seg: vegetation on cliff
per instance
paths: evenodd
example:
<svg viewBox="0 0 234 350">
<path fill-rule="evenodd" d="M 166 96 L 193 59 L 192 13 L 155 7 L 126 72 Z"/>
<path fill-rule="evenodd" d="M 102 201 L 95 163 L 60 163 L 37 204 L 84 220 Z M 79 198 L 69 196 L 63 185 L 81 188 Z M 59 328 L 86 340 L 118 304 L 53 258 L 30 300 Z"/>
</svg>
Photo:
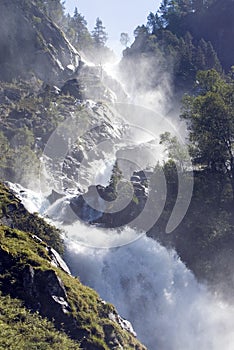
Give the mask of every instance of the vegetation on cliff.
<svg viewBox="0 0 234 350">
<path fill-rule="evenodd" d="M 232 274 L 234 242 L 233 237 L 233 181 L 234 177 L 233 166 L 234 135 L 233 84 L 233 59 L 234 49 L 232 40 L 233 26 L 234 2 L 230 0 L 223 2 L 216 0 L 207 1 L 163 0 L 158 12 L 149 14 L 147 24 L 138 26 L 135 31 L 135 40 L 131 47 L 125 49 L 121 67 L 122 74 L 127 77 L 130 89 L 134 91 L 152 91 L 169 83 L 175 94 L 173 98 L 182 100 L 181 118 L 187 123 L 187 143 L 193 167 L 186 165 L 186 154 L 178 141 L 167 133 L 161 136 L 161 142 L 165 147 L 169 159 L 162 166 L 156 165 L 155 176 L 159 167 L 164 171 L 167 181 L 167 198 L 165 207 L 159 220 L 148 234 L 169 247 L 174 247 L 182 259 L 195 274 L 199 278 L 210 282 L 217 287 L 222 286 L 223 291 L 231 291 L 233 287 Z M 188 211 L 180 225 L 170 234 L 166 234 L 166 225 L 176 202 L 178 191 L 178 168 L 185 177 L 194 177 L 194 191 Z M 157 183 L 153 183 L 153 190 L 157 188 Z"/>
<path fill-rule="evenodd" d="M 64 249 L 63 243 L 60 232 L 56 227 L 52 226 L 47 223 L 40 217 L 36 213 L 34 214 L 29 213 L 22 204 L 20 200 L 4 185 L 0 183 L 0 222 L 5 225 L 22 230 L 29 232 L 36 235 L 41 239 L 60 253 L 63 253 Z"/>
<path fill-rule="evenodd" d="M 214 70 L 198 72 L 196 86 L 194 95 L 184 95 L 183 106 L 181 113 L 181 118 L 186 121 L 188 128 L 188 138 L 187 143 L 190 153 L 193 169 L 186 168 L 186 159 L 177 140 L 167 133 L 161 136 L 161 140 L 168 152 L 169 160 L 164 164 L 163 168 L 167 181 L 167 201 L 162 215 L 158 222 L 149 234 L 169 246 L 174 246 L 184 262 L 190 267 L 197 277 L 210 282 L 218 288 L 222 286 L 222 291 L 229 293 L 233 289 L 232 273 L 234 246 L 233 232 L 234 228 L 233 213 L 233 182 L 234 178 L 233 165 L 233 151 L 234 129 L 233 80 L 231 76 L 223 77 Z M 194 179 L 194 189 L 189 209 L 180 225 L 170 234 L 165 233 L 166 223 L 175 204 L 178 192 L 178 181 L 177 170 Z"/>
<path fill-rule="evenodd" d="M 10 350 L 26 350 L 30 349 L 34 350 L 54 350 L 58 349 L 65 350 L 76 350 L 80 349 L 79 344 L 69 338 L 65 333 L 57 331 L 52 322 L 40 317 L 37 313 L 33 313 L 23 306 L 22 302 L 18 299 L 12 298 L 9 295 L 5 296 L 0 293 L 0 323 L 1 331 L 0 342 L 0 349 L 3 350 L 7 349 Z"/>
<path fill-rule="evenodd" d="M 171 78 L 171 82 L 175 87 L 175 93 L 191 90 L 198 70 L 214 69 L 220 72 L 224 71 L 228 74 L 233 63 L 232 59 L 234 51 L 234 47 L 230 38 L 233 32 L 233 21 L 231 21 L 234 11 L 234 5 L 232 0 L 221 2 L 216 0 L 208 1 L 179 1 L 164 0 L 156 13 L 149 13 L 147 24 L 138 26 L 135 31 L 135 40 L 131 47 L 124 50 L 124 57 L 122 61 L 122 73 L 128 77 L 128 84 L 136 89 L 153 89 L 160 85 L 166 75 Z M 142 82 L 142 76 L 141 71 L 144 71 L 144 82 Z M 139 73 L 138 75 L 133 74 L 136 68 Z M 142 66 L 142 70 L 138 67 Z"/>
<path fill-rule="evenodd" d="M 20 345 L 26 349 L 26 345 L 35 342 L 37 338 L 42 349 L 46 349 L 44 342 L 50 339 L 52 349 L 60 340 L 63 348 L 79 349 L 79 343 L 81 348 L 106 350 L 121 346 L 126 349 L 145 349 L 135 338 L 132 334 L 122 328 L 123 322 L 112 305 L 104 302 L 95 291 L 81 284 L 79 279 L 71 276 L 55 265 L 51 249 L 41 238 L 46 239 L 52 246 L 57 247 L 59 238 L 59 232 L 36 216 L 29 214 L 20 203 L 6 187 L 1 185 L 0 191 L 1 195 L 0 260 L 0 289 L 2 294 L 0 298 L 0 305 L 4 304 L 8 307 L 0 318 L 4 326 L 0 344 L 9 343 L 8 334 L 23 334 Z M 30 323 L 35 321 L 34 328 L 38 325 L 38 334 L 33 333 L 27 338 Z M 15 325 L 10 331 L 6 324 L 12 324 L 15 316 Z M 11 299 L 16 308 L 12 316 L 13 310 L 9 306 Z M 49 323 L 40 317 L 47 318 L 51 321 Z M 20 227 L 23 232 L 11 227 Z M 31 312 L 25 310 L 23 306 L 29 308 Z M 76 340 L 76 344 L 69 339 Z M 20 299 L 21 303 L 14 299 Z M 61 332 L 56 332 L 55 328 Z"/>
</svg>

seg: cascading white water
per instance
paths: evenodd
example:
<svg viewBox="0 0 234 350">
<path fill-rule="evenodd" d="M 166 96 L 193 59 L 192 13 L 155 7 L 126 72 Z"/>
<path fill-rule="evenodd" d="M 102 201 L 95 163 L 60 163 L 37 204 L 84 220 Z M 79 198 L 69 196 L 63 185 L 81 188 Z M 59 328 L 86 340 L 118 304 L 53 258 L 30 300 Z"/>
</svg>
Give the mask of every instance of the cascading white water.
<svg viewBox="0 0 234 350">
<path fill-rule="evenodd" d="M 168 250 L 155 241 L 142 235 L 127 227 L 121 232 L 117 230 L 106 230 L 96 227 L 90 227 L 77 221 L 75 224 L 63 227 L 66 233 L 64 238 L 66 247 L 66 254 L 65 259 L 74 275 L 79 276 L 82 282 L 97 290 L 103 299 L 113 303 L 121 315 L 131 321 L 139 339 L 151 350 L 210 350 L 234 350 L 234 332 L 233 328 L 234 314 L 234 307 L 220 300 L 210 293 L 205 286 L 198 283 L 193 275 L 180 260 L 173 250 Z M 33 208 L 41 212 L 40 205 L 45 202 L 31 191 L 25 190 L 21 187 L 12 185 L 20 198 L 24 196 L 24 202 L 29 210 Z M 68 198 L 60 199 L 47 209 L 46 214 L 50 213 L 54 220 L 59 221 L 63 220 L 64 211 L 68 205 Z M 90 242 L 93 242 L 93 246 L 110 247 L 121 245 L 121 247 L 100 249 L 90 247 Z M 133 242 L 123 246 L 124 242 Z"/>
<path fill-rule="evenodd" d="M 139 339 L 151 350 L 209 350 L 234 350 L 234 332 L 233 328 L 234 314 L 234 308 L 217 299 L 203 286 L 198 283 L 193 275 L 180 260 L 173 250 L 169 251 L 158 243 L 145 236 L 128 245 L 113 249 L 93 249 L 79 244 L 73 228 L 65 239 L 66 247 L 66 260 L 70 267 L 73 274 L 79 276 L 82 282 L 96 289 L 104 299 L 115 304 L 120 314 L 131 321 Z M 90 229 L 78 224 L 76 229 L 82 231 L 84 238 Z M 125 227 L 124 235 L 133 235 L 133 230 Z M 115 232 L 112 239 L 117 239 L 119 233 Z M 100 239 L 103 239 L 103 232 L 100 232 Z"/>
<path fill-rule="evenodd" d="M 151 350 L 234 350 L 234 331 L 233 327 L 234 315 L 234 307 L 223 302 L 211 294 L 206 287 L 198 283 L 193 275 L 180 260 L 173 250 L 169 251 L 158 243 L 142 235 L 127 227 L 121 232 L 117 230 L 106 230 L 96 227 L 89 227 L 78 221 L 73 225 L 63 227 L 66 233 L 64 239 L 66 247 L 66 260 L 73 274 L 79 276 L 82 282 L 97 290 L 102 298 L 114 304 L 121 315 L 131 321 L 139 339 Z M 59 199 L 51 206 L 40 196 L 36 196 L 32 191 L 28 191 L 16 186 L 14 189 L 22 199 L 29 211 L 38 211 L 47 215 L 53 220 L 55 224 L 69 218 L 74 221 L 75 214 L 71 211 L 68 198 Z M 164 117 L 140 110 L 138 117 L 135 109 L 129 108 L 128 119 L 137 132 L 137 140 L 141 139 L 143 134 L 152 135 L 147 130 L 152 130 L 153 126 L 158 130 L 153 132 L 157 135 L 168 129 L 168 123 Z M 108 161 L 103 161 L 95 158 L 93 162 L 88 161 L 84 165 L 84 174 L 81 168 L 79 174 L 83 180 L 89 180 L 89 174 L 92 178 L 92 183 L 106 184 L 110 176 L 115 159 L 111 152 Z M 105 249 L 93 248 L 89 245 L 96 247 L 106 247 Z M 118 248 L 109 248 L 107 247 L 119 246 Z M 140 163 L 137 158 L 135 164 Z M 98 167 L 100 172 L 95 173 Z M 135 152 L 137 157 L 140 152 Z"/>
</svg>

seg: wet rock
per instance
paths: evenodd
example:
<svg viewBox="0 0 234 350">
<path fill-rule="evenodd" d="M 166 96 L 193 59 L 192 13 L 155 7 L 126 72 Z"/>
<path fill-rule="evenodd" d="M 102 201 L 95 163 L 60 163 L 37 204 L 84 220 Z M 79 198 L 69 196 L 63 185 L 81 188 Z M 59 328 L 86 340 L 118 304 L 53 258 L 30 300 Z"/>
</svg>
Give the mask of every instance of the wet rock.
<svg viewBox="0 0 234 350">
<path fill-rule="evenodd" d="M 80 83 L 77 79 L 73 79 L 69 80 L 62 86 L 61 91 L 62 94 L 68 95 L 68 94 L 74 97 L 79 100 L 82 100 L 82 91 L 83 89 Z"/>
<path fill-rule="evenodd" d="M 12 101 L 19 101 L 21 99 L 21 95 L 19 90 L 15 89 L 5 89 L 4 92 L 5 97 Z"/>
<path fill-rule="evenodd" d="M 117 323 L 121 326 L 121 328 L 127 331 L 133 335 L 135 338 L 137 335 L 133 328 L 131 323 L 127 320 L 123 319 L 118 313 L 113 313 L 113 312 L 109 314 L 109 319 Z"/>
<path fill-rule="evenodd" d="M 118 192 L 110 185 L 106 187 L 98 185 L 89 187 L 87 192 L 83 195 L 80 195 L 71 199 L 70 204 L 71 208 L 78 217 L 85 222 L 93 224 L 98 224 L 101 226 L 108 228 L 113 228 L 122 226 L 131 223 L 132 220 L 137 217 L 144 208 L 147 198 L 147 187 L 139 182 L 132 182 L 133 189 L 133 193 L 128 200 L 128 204 L 126 206 L 122 206 L 125 202 L 126 198 L 120 199 L 119 208 L 124 208 L 113 212 L 110 212 L 109 208 L 113 207 L 113 201 L 115 201 L 118 196 Z M 128 196 L 129 186 L 131 186 L 129 182 L 123 181 L 122 185 L 126 187 L 125 195 Z M 101 198 L 105 201 L 100 201 Z"/>
<path fill-rule="evenodd" d="M 39 312 L 43 315 L 47 315 L 47 317 L 53 317 L 53 315 L 57 315 L 63 313 L 68 313 L 70 310 L 69 305 L 67 299 L 67 295 L 63 283 L 54 270 L 45 270 L 47 271 L 35 270 L 31 265 L 26 265 L 22 272 L 22 286 L 23 288 L 20 293 L 25 299 L 25 295 L 27 296 L 26 301 L 27 305 L 34 310 Z"/>
<path fill-rule="evenodd" d="M 65 81 L 69 77 L 69 73 L 66 67 L 70 65 L 77 67 L 79 64 L 80 57 L 76 50 L 69 43 L 61 31 L 48 17 L 44 15 L 32 1 L 4 0 L 0 2 L 0 25 L 1 37 L 0 44 L 1 80 L 9 81 L 15 78 L 29 79 L 34 75 L 38 78 L 52 85 L 61 84 L 61 81 Z M 18 100 L 18 96 L 12 91 L 8 91 L 8 98 L 11 100 Z"/>
<path fill-rule="evenodd" d="M 52 265 L 54 265 L 56 267 L 60 268 L 64 271 L 70 275 L 72 275 L 71 274 L 70 270 L 65 262 L 61 257 L 59 253 L 55 250 L 53 248 L 49 247 L 48 250 L 50 256 L 52 260 Z"/>
<path fill-rule="evenodd" d="M 48 201 L 49 199 L 50 204 L 52 204 L 58 200 L 59 199 L 63 198 L 64 196 L 64 195 L 59 193 L 54 190 L 52 190 L 51 194 L 48 196 L 47 197 Z"/>
</svg>

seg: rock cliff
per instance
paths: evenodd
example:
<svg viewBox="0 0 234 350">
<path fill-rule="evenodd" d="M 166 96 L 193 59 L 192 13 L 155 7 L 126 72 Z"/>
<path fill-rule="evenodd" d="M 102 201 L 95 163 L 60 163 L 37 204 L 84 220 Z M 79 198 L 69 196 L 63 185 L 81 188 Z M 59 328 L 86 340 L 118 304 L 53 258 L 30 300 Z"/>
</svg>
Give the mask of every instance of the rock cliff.
<svg viewBox="0 0 234 350">
<path fill-rule="evenodd" d="M 48 17 L 44 15 L 32 1 L 2 0 L 0 4 L 0 29 L 1 33 L 0 42 L 0 63 L 1 67 L 0 74 L 0 80 L 4 80 L 8 81 L 19 78 L 29 79 L 34 75 L 43 81 L 52 84 L 62 84 L 76 69 L 79 65 L 80 57 L 78 53 L 71 45 L 65 37 L 63 33 Z"/>
</svg>

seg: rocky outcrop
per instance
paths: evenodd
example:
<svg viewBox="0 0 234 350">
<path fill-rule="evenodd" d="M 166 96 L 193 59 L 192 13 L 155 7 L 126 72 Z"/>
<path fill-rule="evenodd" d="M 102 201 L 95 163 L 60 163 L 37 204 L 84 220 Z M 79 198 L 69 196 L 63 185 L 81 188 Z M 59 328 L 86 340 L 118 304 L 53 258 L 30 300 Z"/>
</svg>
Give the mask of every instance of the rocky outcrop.
<svg viewBox="0 0 234 350">
<path fill-rule="evenodd" d="M 98 101 L 119 102 L 127 102 L 128 97 L 121 84 L 116 80 L 107 74 L 104 67 L 101 65 L 89 65 L 81 63 L 74 76 L 76 77 L 79 82 L 80 86 L 80 90 L 82 91 L 82 97 L 85 99 L 90 99 Z M 75 92 L 74 88 L 71 93 Z"/>
<path fill-rule="evenodd" d="M 3 273 L 7 271 L 11 272 L 15 279 L 17 287 L 16 289 L 12 288 L 10 281 L 8 281 L 2 278 L 2 285 L 1 289 L 4 293 L 23 300 L 26 306 L 34 312 L 39 312 L 42 316 L 54 321 L 57 328 L 62 328 L 63 322 L 67 331 L 72 332 L 73 338 L 80 339 L 78 329 L 75 321 L 69 313 L 71 313 L 71 309 L 69 305 L 66 291 L 63 283 L 61 279 L 55 271 L 51 269 L 43 270 L 34 268 L 34 267 L 28 264 L 23 265 L 19 268 L 17 268 L 17 261 L 12 255 L 7 253 L 2 249 L 0 249 L 0 259 L 1 263 L 0 268 L 0 273 Z"/>
<path fill-rule="evenodd" d="M 115 114 L 111 107 L 102 103 L 96 103 L 92 101 L 89 101 L 79 104 L 80 112 L 74 111 L 74 119 L 71 115 L 63 125 L 65 130 L 69 126 L 69 132 L 68 136 L 61 140 L 57 134 L 54 139 L 50 139 L 44 152 L 44 164 L 47 171 L 54 180 L 53 183 L 54 189 L 59 192 L 62 182 L 62 189 L 70 190 L 77 190 L 86 191 L 88 186 L 92 184 L 93 179 L 93 175 L 96 171 L 96 164 L 105 160 L 109 160 L 114 162 L 115 150 L 122 141 L 125 130 L 127 127 L 125 121 Z M 64 151 L 56 154 L 55 157 L 53 152 L 57 152 L 56 143 L 62 143 Z M 57 182 L 60 187 L 54 186 Z"/>
<path fill-rule="evenodd" d="M 80 195 L 71 199 L 70 206 L 76 215 L 83 221 L 92 224 L 98 224 L 107 228 L 114 228 L 129 224 L 140 214 L 144 207 L 147 200 L 148 188 L 145 177 L 143 170 L 142 172 L 137 172 L 132 176 L 131 181 L 121 180 L 118 185 L 117 191 L 112 184 L 106 187 L 98 185 L 89 187 L 87 192 L 83 195 Z M 120 197 L 115 211 L 113 205 L 120 193 Z"/>
<path fill-rule="evenodd" d="M 60 253 L 63 253 L 64 248 L 62 238 L 61 240 L 60 231 L 56 228 L 48 224 L 40 217 L 36 214 L 29 213 L 29 211 L 25 208 L 20 199 L 16 197 L 13 190 L 11 190 L 6 186 L 0 183 L 0 224 L 4 225 L 21 230 L 25 230 L 25 227 L 32 234 L 45 242 Z M 16 190 L 23 191 L 21 186 Z M 17 186 L 15 186 L 15 193 Z"/>
<path fill-rule="evenodd" d="M 52 204 L 58 200 L 59 199 L 63 197 L 63 195 L 59 193 L 54 190 L 53 189 L 48 197 L 47 195 L 47 198 L 50 203 L 51 204 Z"/>
<path fill-rule="evenodd" d="M 67 95 L 67 94 L 72 96 L 79 100 L 82 100 L 83 98 L 82 90 L 84 89 L 80 84 L 78 80 L 74 78 L 67 81 L 66 82 L 62 87 L 61 89 L 61 93 Z"/>
<path fill-rule="evenodd" d="M 64 285 L 54 270 L 40 271 L 42 270 L 35 270 L 31 265 L 26 265 L 23 269 L 21 276 L 22 276 L 22 296 L 25 300 L 27 306 L 36 311 L 40 311 L 41 314 L 49 318 L 56 317 L 56 318 L 61 317 L 62 314 L 65 314 L 71 311 L 68 304 L 67 296 Z"/>
<path fill-rule="evenodd" d="M 4 80 L 8 81 L 20 77 L 26 79 L 30 78 L 34 74 L 38 78 L 50 84 L 60 84 L 67 79 L 73 73 L 79 64 L 80 57 L 76 50 L 72 47 L 60 29 L 34 5 L 33 1 L 2 0 L 0 3 L 0 30 L 1 34 L 0 41 L 0 63 L 1 67 L 0 74 L 0 80 Z"/>
</svg>

